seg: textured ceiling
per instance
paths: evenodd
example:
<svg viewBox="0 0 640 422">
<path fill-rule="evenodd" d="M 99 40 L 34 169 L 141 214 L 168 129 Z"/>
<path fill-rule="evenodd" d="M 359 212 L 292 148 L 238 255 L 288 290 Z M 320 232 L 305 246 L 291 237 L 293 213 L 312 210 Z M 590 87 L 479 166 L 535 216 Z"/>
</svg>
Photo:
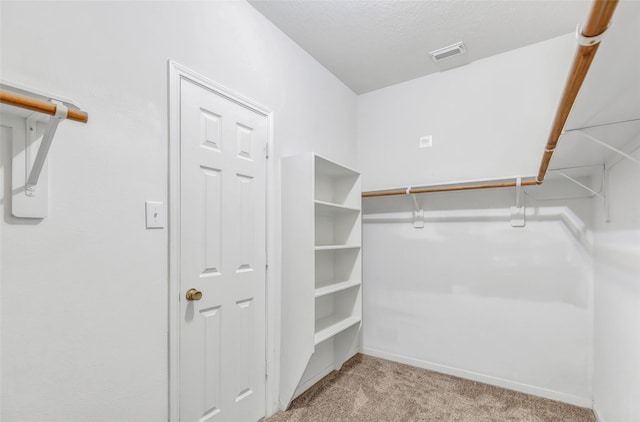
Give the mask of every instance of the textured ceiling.
<svg viewBox="0 0 640 422">
<path fill-rule="evenodd" d="M 559 1 L 533 0 L 473 0 L 399 1 L 378 0 L 362 1 L 328 0 L 321 1 L 307 0 L 280 0 L 272 1 L 250 0 L 251 4 L 355 92 L 361 94 L 541 41 L 574 31 L 577 23 L 584 21 L 590 6 L 589 0 Z M 467 54 L 446 60 L 436 65 L 427 55 L 429 51 L 452 44 L 462 40 L 467 48 Z"/>
</svg>

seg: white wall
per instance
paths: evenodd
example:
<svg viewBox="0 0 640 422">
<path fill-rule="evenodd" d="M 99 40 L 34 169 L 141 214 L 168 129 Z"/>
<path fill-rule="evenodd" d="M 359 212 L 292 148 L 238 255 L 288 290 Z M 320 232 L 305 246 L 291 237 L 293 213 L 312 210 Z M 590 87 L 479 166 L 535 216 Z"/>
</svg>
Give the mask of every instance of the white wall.
<svg viewBox="0 0 640 422">
<path fill-rule="evenodd" d="M 528 197 L 526 228 L 513 228 L 509 223 L 510 209 L 515 199 L 514 189 L 424 195 L 420 200 L 425 210 L 425 228 L 416 230 L 411 222 L 410 203 L 407 197 L 365 200 L 364 237 L 364 351 L 371 354 L 473 379 L 588 407 L 591 403 L 589 378 L 592 318 L 592 262 L 586 224 L 591 218 L 590 199 L 537 202 Z M 563 188 L 557 188 L 553 196 L 563 195 Z"/>
<path fill-rule="evenodd" d="M 2 421 L 160 421 L 168 419 L 167 293 L 167 231 L 144 229 L 144 200 L 167 201 L 168 124 L 167 119 L 167 59 L 174 60 L 273 110 L 275 147 L 270 178 L 270 261 L 278 263 L 278 224 L 279 183 L 276 164 L 280 156 L 310 150 L 352 166 L 356 165 L 355 122 L 356 96 L 245 2 L 1 2 L 2 79 L 76 99 L 90 115 L 89 124 L 62 123 L 50 153 L 50 214 L 43 222 L 12 219 L 9 204 L 5 199 L 1 233 L 2 327 Z M 277 385 L 277 362 L 274 357 L 277 346 L 279 283 L 278 266 L 273 266 L 268 291 L 272 315 L 269 323 L 271 386 Z M 3 199 L 8 194 L 10 150 L 7 142 L 0 145 L 5 183 Z M 277 392 L 272 390 L 269 411 L 275 404 Z"/>
<path fill-rule="evenodd" d="M 606 216 L 600 201 L 593 202 L 597 213 L 594 219 L 594 343 L 593 406 L 600 422 L 634 422 L 640 420 L 640 291 L 640 167 L 626 159 L 610 167 L 610 174 L 607 195 L 609 202 L 610 222 L 605 222 Z M 620 1 L 611 26 L 605 36 L 570 117 L 569 127 L 581 127 L 640 118 L 640 49 L 627 49 L 627 45 L 640 43 L 640 3 L 632 1 Z M 638 159 L 640 143 L 640 121 L 605 126 L 586 130 L 591 134 L 630 153 Z M 613 165 L 620 157 L 600 147 L 601 160 Z"/>
<path fill-rule="evenodd" d="M 570 34 L 561 37 L 495 56 L 444 72 L 435 74 L 362 95 L 358 97 L 358 142 L 364 191 L 483 178 L 492 178 L 516 175 L 529 176 L 537 174 L 538 165 L 574 50 L 575 42 Z M 433 147 L 429 149 L 418 149 L 419 139 L 421 135 L 433 135 Z"/>
<path fill-rule="evenodd" d="M 610 223 L 605 223 L 602 211 L 596 220 L 597 224 L 595 235 L 594 319 L 594 409 L 598 414 L 601 422 L 634 422 L 640 420 L 640 319 L 640 166 L 625 159 L 610 170 L 608 197 L 610 201 Z M 634 156 L 638 159 L 640 150 L 636 149 Z M 635 143 L 640 146 L 640 136 Z"/>
<path fill-rule="evenodd" d="M 592 204 L 589 199 L 536 202 L 528 198 L 529 219 L 525 228 L 512 228 L 509 223 L 509 209 L 515 202 L 514 189 L 423 195 L 421 201 L 427 211 L 425 229 L 414 229 L 410 219 L 410 201 L 405 197 L 366 199 L 364 209 L 364 348 L 365 352 L 589 407 L 591 403 L 590 383 L 592 328 L 592 264 L 589 228 Z M 472 179 L 536 175 L 543 147 L 575 47 L 571 34 L 358 97 L 358 139 L 364 190 L 404 187 Z M 575 187 L 549 180 L 543 188 L 555 197 L 575 196 Z M 418 137 L 432 133 L 435 145 L 430 149 L 418 150 Z M 540 196 L 542 188 L 527 189 L 533 196 Z"/>
</svg>

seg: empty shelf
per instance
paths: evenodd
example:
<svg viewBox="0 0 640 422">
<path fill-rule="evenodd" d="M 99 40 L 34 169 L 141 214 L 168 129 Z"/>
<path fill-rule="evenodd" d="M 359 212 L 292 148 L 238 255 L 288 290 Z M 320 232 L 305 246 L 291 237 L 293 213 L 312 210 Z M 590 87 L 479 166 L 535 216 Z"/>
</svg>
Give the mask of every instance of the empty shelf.
<svg viewBox="0 0 640 422">
<path fill-rule="evenodd" d="M 327 175 L 331 177 L 359 177 L 359 172 L 350 168 L 344 166 L 327 159 L 316 154 L 314 154 L 315 158 L 315 170 L 317 174 Z"/>
<path fill-rule="evenodd" d="M 351 288 L 359 285 L 362 283 L 358 280 L 349 280 L 345 281 L 331 281 L 319 283 L 315 289 L 315 297 L 319 297 Z"/>
<path fill-rule="evenodd" d="M 352 249 L 359 249 L 361 245 L 323 245 L 319 246 L 316 246 L 315 249 L 316 251 L 331 250 Z"/>
<path fill-rule="evenodd" d="M 362 318 L 354 316 L 331 315 L 316 321 L 316 328 L 314 338 L 314 344 L 318 344 L 328 339 L 354 325 L 359 323 Z"/>
<path fill-rule="evenodd" d="M 317 213 L 323 215 L 333 215 L 337 213 L 356 213 L 360 212 L 360 209 L 356 207 L 347 206 L 326 201 L 316 200 L 315 203 Z"/>
</svg>

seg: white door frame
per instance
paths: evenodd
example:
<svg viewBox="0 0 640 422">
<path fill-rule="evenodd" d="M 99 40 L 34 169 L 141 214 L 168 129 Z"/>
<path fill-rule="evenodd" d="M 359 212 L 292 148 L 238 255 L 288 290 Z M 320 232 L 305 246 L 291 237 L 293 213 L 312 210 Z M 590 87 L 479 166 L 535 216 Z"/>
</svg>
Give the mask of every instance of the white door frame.
<svg viewBox="0 0 640 422">
<path fill-rule="evenodd" d="M 169 372 L 168 383 L 168 421 L 179 422 L 179 390 L 180 300 L 181 295 L 179 282 L 180 266 L 180 144 L 180 80 L 187 80 L 267 118 L 267 150 L 273 152 L 273 113 L 261 105 L 223 86 L 192 70 L 169 59 L 169 129 L 168 218 L 169 274 L 168 368 Z M 267 375 L 265 382 L 265 411 L 269 414 L 277 403 L 277 380 L 275 376 L 277 368 L 273 363 L 277 358 L 278 345 L 272 329 L 275 315 L 273 289 L 269 289 L 272 277 L 269 271 L 265 271 L 265 308 L 266 342 L 265 346 Z M 274 227 L 273 213 L 268 214 L 267 210 L 273 209 L 270 194 L 273 190 L 272 183 L 275 167 L 270 159 L 266 162 L 266 207 L 265 211 L 267 264 L 269 268 L 273 268 L 274 253 L 273 234 Z"/>
</svg>

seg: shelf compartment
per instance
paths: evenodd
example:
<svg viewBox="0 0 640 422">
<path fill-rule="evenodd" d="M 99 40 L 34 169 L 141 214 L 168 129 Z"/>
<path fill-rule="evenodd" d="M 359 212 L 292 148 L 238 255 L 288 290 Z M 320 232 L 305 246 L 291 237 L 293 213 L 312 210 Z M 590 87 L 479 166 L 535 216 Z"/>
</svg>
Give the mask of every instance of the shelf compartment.
<svg viewBox="0 0 640 422">
<path fill-rule="evenodd" d="M 329 250 L 320 250 L 315 253 L 315 265 L 314 278 L 315 284 L 314 288 L 317 289 L 327 285 L 349 280 L 356 281 L 361 281 L 362 277 L 361 270 L 361 252 L 359 248 L 353 248 L 351 249 Z"/>
<path fill-rule="evenodd" d="M 315 200 L 353 207 L 358 207 L 361 201 L 360 184 L 359 185 L 360 175 L 356 171 L 337 164 L 321 157 L 315 155 L 315 173 L 314 192 Z"/>
<path fill-rule="evenodd" d="M 339 333 L 361 322 L 361 318 L 358 316 L 331 315 L 316 321 L 316 328 L 314 338 L 314 343 L 316 345 L 325 341 Z"/>
<path fill-rule="evenodd" d="M 333 177 L 359 177 L 360 173 L 355 170 L 340 164 L 334 162 L 326 158 L 320 156 L 314 153 L 315 163 L 316 175 L 325 175 Z"/>
<path fill-rule="evenodd" d="M 360 307 L 361 291 L 360 286 L 349 289 L 341 290 L 315 298 L 315 329 L 314 338 L 315 344 L 324 341 L 333 336 L 345 330 L 360 321 L 362 313 Z"/>
<path fill-rule="evenodd" d="M 360 280 L 347 280 L 345 281 L 331 281 L 319 283 L 316 284 L 315 293 L 316 298 L 324 296 L 330 294 L 342 291 L 353 287 L 360 286 L 361 284 Z"/>
<path fill-rule="evenodd" d="M 315 246 L 342 245 L 348 245 L 359 244 L 361 241 L 360 212 L 334 212 L 329 214 L 322 214 L 316 213 L 315 220 Z"/>
</svg>

